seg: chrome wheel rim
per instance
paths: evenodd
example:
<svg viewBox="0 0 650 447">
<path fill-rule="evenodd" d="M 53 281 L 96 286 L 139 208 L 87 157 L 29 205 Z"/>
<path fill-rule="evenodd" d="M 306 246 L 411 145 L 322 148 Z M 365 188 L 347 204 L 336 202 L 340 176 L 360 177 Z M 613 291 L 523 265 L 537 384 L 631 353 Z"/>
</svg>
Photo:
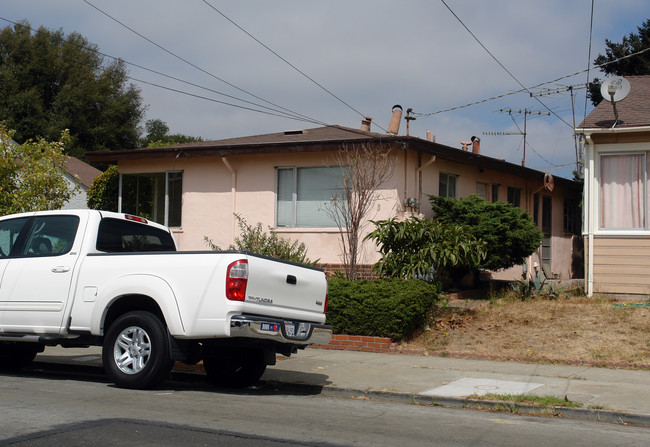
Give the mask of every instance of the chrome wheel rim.
<svg viewBox="0 0 650 447">
<path fill-rule="evenodd" d="M 123 330 L 119 335 L 115 342 L 113 355 L 115 363 L 119 370 L 126 374 L 137 374 L 145 368 L 151 356 L 151 341 L 147 332 L 140 327 L 132 326 Z"/>
</svg>

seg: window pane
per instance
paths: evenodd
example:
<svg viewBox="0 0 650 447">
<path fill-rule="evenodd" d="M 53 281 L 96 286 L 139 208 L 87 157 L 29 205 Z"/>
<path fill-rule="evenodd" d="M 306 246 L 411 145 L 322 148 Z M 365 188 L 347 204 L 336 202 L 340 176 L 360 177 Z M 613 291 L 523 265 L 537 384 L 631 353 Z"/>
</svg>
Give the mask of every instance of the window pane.
<svg viewBox="0 0 650 447">
<path fill-rule="evenodd" d="M 495 202 L 499 200 L 499 186 L 501 186 L 497 184 L 493 184 L 492 187 L 492 196 L 491 198 L 492 202 Z"/>
<path fill-rule="evenodd" d="M 165 199 L 165 173 L 151 173 L 149 174 L 124 174 L 122 177 L 122 212 L 137 215 L 164 225 Z"/>
<path fill-rule="evenodd" d="M 340 179 L 342 170 L 338 167 L 321 167 L 317 168 L 298 168 L 297 174 L 296 227 L 335 227 L 336 225 L 333 219 L 326 213 L 326 208 L 333 199 L 341 197 Z"/>
<path fill-rule="evenodd" d="M 644 202 L 643 185 L 645 174 L 644 154 L 634 155 L 601 155 L 600 218 L 602 228 L 641 228 L 645 227 L 644 216 Z"/>
<path fill-rule="evenodd" d="M 279 227 L 293 227 L 295 224 L 293 209 L 294 210 L 293 202 L 294 192 L 294 168 L 283 168 L 277 170 L 277 198 L 276 221 L 276 225 Z"/>
<path fill-rule="evenodd" d="M 182 182 L 183 176 L 182 172 L 170 172 L 168 175 L 168 227 L 181 227 L 182 196 Z"/>
<path fill-rule="evenodd" d="M 479 182 L 477 182 L 476 187 L 476 194 L 485 199 L 487 199 L 487 184 Z"/>
<path fill-rule="evenodd" d="M 44 256 L 61 255 L 69 252 L 72 247 L 77 231 L 79 220 L 78 216 L 42 216 L 35 219 L 23 250 L 23 255 L 28 256 Z"/>
<path fill-rule="evenodd" d="M 0 258 L 6 257 L 10 256 L 15 243 L 22 229 L 29 218 L 27 217 L 21 217 L 0 222 Z"/>
</svg>

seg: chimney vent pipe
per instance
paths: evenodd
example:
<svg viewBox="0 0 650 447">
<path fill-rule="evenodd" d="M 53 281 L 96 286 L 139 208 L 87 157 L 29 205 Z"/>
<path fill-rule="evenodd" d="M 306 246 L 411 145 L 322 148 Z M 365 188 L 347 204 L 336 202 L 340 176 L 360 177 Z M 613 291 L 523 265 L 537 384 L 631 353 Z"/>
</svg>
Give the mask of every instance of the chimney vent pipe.
<svg viewBox="0 0 650 447">
<path fill-rule="evenodd" d="M 372 117 L 370 117 L 366 116 L 365 119 L 362 120 L 361 129 L 362 131 L 366 131 L 369 132 L 370 130 L 371 123 L 372 119 Z"/>
<path fill-rule="evenodd" d="M 480 138 L 475 136 L 473 136 L 471 137 L 472 145 L 472 153 L 476 154 L 480 154 Z"/>
<path fill-rule="evenodd" d="M 387 133 L 395 135 L 399 134 L 399 129 L 402 113 L 402 107 L 399 105 L 394 105 L 392 110 L 393 112 L 388 128 Z"/>
</svg>

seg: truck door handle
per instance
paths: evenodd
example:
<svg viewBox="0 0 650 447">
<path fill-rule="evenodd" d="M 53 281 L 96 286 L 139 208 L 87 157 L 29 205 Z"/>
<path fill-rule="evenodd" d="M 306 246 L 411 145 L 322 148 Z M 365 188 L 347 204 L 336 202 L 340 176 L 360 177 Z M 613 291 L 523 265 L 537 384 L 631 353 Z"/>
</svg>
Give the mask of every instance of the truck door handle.
<svg viewBox="0 0 650 447">
<path fill-rule="evenodd" d="M 297 284 L 297 278 L 293 275 L 287 275 L 286 282 L 293 285 Z"/>
<path fill-rule="evenodd" d="M 71 270 L 69 266 L 58 266 L 51 269 L 53 270 L 50 270 L 54 273 L 65 273 Z"/>
</svg>

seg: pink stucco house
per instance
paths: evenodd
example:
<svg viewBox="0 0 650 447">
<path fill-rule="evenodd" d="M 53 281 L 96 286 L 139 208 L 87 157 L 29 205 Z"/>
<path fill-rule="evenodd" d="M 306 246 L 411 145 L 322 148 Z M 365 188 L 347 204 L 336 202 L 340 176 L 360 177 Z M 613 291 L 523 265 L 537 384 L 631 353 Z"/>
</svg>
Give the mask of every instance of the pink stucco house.
<svg viewBox="0 0 650 447">
<path fill-rule="evenodd" d="M 205 250 L 205 235 L 222 247 L 232 243 L 237 231 L 235 212 L 252 224 L 259 222 L 276 230 L 280 235 L 307 243 L 309 257 L 329 267 L 340 265 L 339 230 L 321 208 L 331 196 L 340 168 L 333 164 L 334 156 L 344 145 L 387 145 L 392 147 L 396 161 L 392 175 L 379 192 L 380 199 L 369 218 L 375 220 L 396 216 L 404 218 L 414 215 L 432 216 L 428 195 L 441 195 L 458 198 L 477 193 L 488 200 L 509 201 L 527 210 L 546 234 L 543 245 L 529 260 L 526 268 L 531 272 L 546 265 L 550 274 L 561 279 L 580 277 L 582 273 L 580 226 L 579 208 L 581 185 L 567 179 L 555 178 L 553 191 L 545 186 L 545 173 L 480 154 L 479 139 L 465 150 L 414 137 L 371 132 L 366 121 L 360 129 L 330 126 L 155 148 L 87 153 L 88 159 L 95 162 L 117 162 L 121 178 L 120 205 L 125 212 L 144 212 L 152 219 L 172 227 L 182 250 Z M 360 263 L 369 267 L 378 260 L 377 248 L 367 241 L 362 249 Z M 522 266 L 493 274 L 497 279 L 520 279 L 523 271 Z"/>
</svg>

